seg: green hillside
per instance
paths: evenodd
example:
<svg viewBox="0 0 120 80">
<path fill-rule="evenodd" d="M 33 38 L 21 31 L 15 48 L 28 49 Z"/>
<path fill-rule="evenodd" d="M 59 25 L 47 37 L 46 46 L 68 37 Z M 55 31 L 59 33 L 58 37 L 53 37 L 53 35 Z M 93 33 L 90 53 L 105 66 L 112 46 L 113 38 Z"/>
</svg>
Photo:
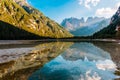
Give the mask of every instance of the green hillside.
<svg viewBox="0 0 120 80">
<path fill-rule="evenodd" d="M 39 37 L 39 36 L 42 37 L 58 38 L 73 37 L 71 36 L 73 35 L 68 32 L 58 24 L 52 20 L 51 20 L 47 17 L 42 14 L 41 12 L 34 8 L 29 5 L 23 4 L 22 6 L 18 3 L 13 0 L 1 0 L 0 3 L 0 32 L 1 30 L 0 35 L 0 39 L 16 39 L 17 36 L 17 39 L 27 39 L 29 38 L 28 35 L 31 36 L 32 33 L 32 36 L 34 39 L 33 35 L 35 35 Z M 9 27 L 13 27 L 18 28 L 17 30 L 15 29 L 11 31 L 11 28 Z M 19 35 L 14 35 L 17 33 Z M 7 27 L 6 25 L 7 22 Z M 10 36 L 8 35 L 11 34 Z M 23 31 L 21 31 L 22 29 Z M 24 31 L 24 33 L 22 32 Z M 18 30 L 19 29 L 21 30 Z M 22 34 L 24 35 L 21 35 Z"/>
</svg>

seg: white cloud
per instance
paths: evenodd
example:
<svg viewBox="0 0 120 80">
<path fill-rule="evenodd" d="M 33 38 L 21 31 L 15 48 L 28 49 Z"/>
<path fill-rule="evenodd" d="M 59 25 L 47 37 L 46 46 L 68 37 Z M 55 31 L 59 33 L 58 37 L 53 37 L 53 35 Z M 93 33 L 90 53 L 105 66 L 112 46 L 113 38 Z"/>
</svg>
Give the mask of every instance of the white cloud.
<svg viewBox="0 0 120 80">
<path fill-rule="evenodd" d="M 109 18 L 110 17 L 115 13 L 116 9 L 108 8 L 100 8 L 102 9 L 97 9 L 96 13 L 94 14 L 99 17 L 104 17 Z"/>
<path fill-rule="evenodd" d="M 91 8 L 90 5 L 91 0 L 87 0 L 84 2 L 84 6 L 89 9 Z"/>
<path fill-rule="evenodd" d="M 92 6 L 97 6 L 97 4 L 101 1 L 99 0 L 78 0 L 80 5 L 84 5 L 86 8 L 91 9 Z"/>
<path fill-rule="evenodd" d="M 82 5 L 83 4 L 83 0 L 79 0 L 79 4 Z"/>
<path fill-rule="evenodd" d="M 110 18 L 110 17 L 114 15 L 120 5 L 120 2 L 118 3 L 112 8 L 108 7 L 106 8 L 101 8 L 96 10 L 95 16 L 102 17 Z"/>
<path fill-rule="evenodd" d="M 97 6 L 97 4 L 101 1 L 99 0 L 92 0 L 92 2 L 93 6 Z"/>
<path fill-rule="evenodd" d="M 120 6 L 120 2 L 118 2 L 115 6 L 115 8 L 118 8 Z"/>
</svg>

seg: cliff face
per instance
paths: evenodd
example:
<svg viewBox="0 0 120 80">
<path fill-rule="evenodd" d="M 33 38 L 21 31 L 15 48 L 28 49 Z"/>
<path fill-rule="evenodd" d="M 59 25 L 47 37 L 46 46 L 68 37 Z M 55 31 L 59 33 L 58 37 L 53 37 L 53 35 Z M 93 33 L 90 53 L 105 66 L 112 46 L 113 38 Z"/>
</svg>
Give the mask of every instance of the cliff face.
<svg viewBox="0 0 120 80">
<path fill-rule="evenodd" d="M 27 0 L 1 0 L 0 5 L 1 6 L 0 11 L 0 22 L 2 22 L 0 26 L 1 28 L 2 26 L 1 31 L 2 31 L 1 36 L 4 36 L 2 37 L 0 38 L 3 39 L 5 38 L 3 37 L 7 35 L 11 36 L 15 38 L 16 36 L 13 34 L 16 34 L 16 32 L 15 30 L 11 32 L 10 29 L 12 28 L 8 28 L 7 31 L 6 30 L 7 27 L 10 27 L 7 25 L 6 27 L 6 23 L 12 26 L 13 27 L 23 30 L 29 33 L 31 33 L 38 36 L 45 37 L 56 38 L 71 37 L 72 35 L 58 24 L 52 20 L 51 20 L 47 17 L 42 14 L 44 13 L 42 13 L 29 5 L 26 1 Z M 8 33 L 4 34 L 5 32 L 10 32 L 8 34 L 6 34 Z M 22 34 L 22 32 L 16 31 L 19 32 L 19 34 Z M 24 36 L 28 37 L 27 36 L 25 33 Z M 18 35 L 19 37 L 23 37 L 23 36 L 20 36 Z M 4 26 L 5 30 L 3 28 Z M 9 35 L 10 33 L 12 35 Z M 4 35 L 2 35 L 3 33 Z"/>
<path fill-rule="evenodd" d="M 110 19 L 106 19 L 103 17 L 88 17 L 88 19 L 86 20 L 83 18 L 79 19 L 75 18 L 70 18 L 64 19 L 62 23 L 60 24 L 63 26 L 74 35 L 77 36 L 88 36 L 92 35 L 96 32 L 102 29 L 109 24 Z"/>
</svg>

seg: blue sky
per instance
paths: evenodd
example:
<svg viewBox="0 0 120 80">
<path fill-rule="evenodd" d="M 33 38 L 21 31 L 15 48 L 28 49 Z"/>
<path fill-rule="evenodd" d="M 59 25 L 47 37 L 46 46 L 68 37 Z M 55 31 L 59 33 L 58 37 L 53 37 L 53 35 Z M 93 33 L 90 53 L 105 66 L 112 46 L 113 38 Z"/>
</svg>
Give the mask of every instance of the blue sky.
<svg viewBox="0 0 120 80">
<path fill-rule="evenodd" d="M 29 3 L 34 7 L 38 9 L 45 14 L 45 15 L 59 23 L 61 23 L 62 20 L 66 18 L 73 17 L 79 18 L 83 17 L 86 18 L 90 16 L 106 17 L 107 18 L 112 16 L 120 5 L 120 0 L 28 0 L 28 4 Z"/>
</svg>

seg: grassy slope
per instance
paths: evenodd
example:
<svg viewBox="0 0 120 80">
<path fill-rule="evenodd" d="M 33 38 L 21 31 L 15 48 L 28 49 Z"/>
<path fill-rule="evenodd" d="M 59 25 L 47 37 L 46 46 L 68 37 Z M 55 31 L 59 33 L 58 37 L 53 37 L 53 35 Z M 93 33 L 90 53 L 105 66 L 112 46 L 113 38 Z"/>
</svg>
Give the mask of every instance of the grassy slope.
<svg viewBox="0 0 120 80">
<path fill-rule="evenodd" d="M 42 13 L 35 9 L 31 7 L 32 12 L 30 13 L 29 13 L 22 7 L 11 0 L 7 1 L 9 0 L 1 0 L 0 7 L 1 5 L 0 12 L 0 20 L 8 23 L 19 28 L 34 34 L 45 37 L 58 38 L 68 37 L 72 37 L 72 34 L 71 34 L 64 29 L 58 24 L 55 22 L 51 20 L 47 17 L 45 17 Z"/>
</svg>

